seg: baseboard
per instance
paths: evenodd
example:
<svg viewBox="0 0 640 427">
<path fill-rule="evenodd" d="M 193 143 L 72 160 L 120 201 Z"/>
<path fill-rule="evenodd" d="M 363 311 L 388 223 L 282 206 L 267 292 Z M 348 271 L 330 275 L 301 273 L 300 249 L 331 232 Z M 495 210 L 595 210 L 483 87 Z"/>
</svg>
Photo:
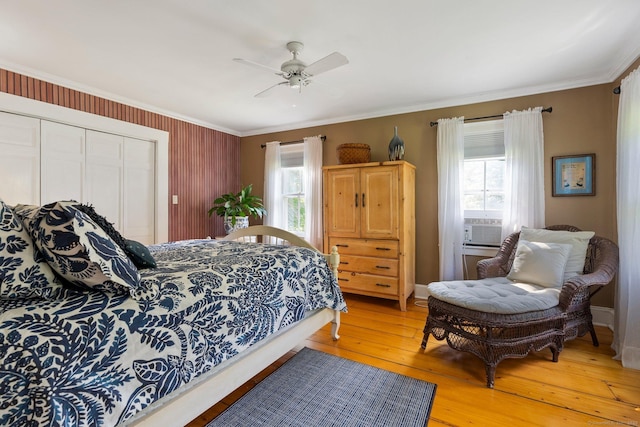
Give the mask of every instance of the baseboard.
<svg viewBox="0 0 640 427">
<path fill-rule="evenodd" d="M 428 299 L 429 294 L 428 290 L 427 285 L 421 284 L 416 284 L 415 287 L 414 295 L 416 299 Z"/>
<path fill-rule="evenodd" d="M 608 327 L 612 332 L 614 329 L 614 321 L 615 323 L 614 309 L 607 307 L 595 306 L 591 306 L 591 311 L 593 318 L 593 324 L 596 325 Z"/>
<path fill-rule="evenodd" d="M 612 308 L 597 306 L 592 306 L 591 309 L 593 320 L 594 325 L 604 326 L 609 328 L 610 330 L 614 330 L 614 311 Z M 427 285 L 421 284 L 415 284 L 415 298 L 418 300 L 425 300 L 429 298 L 429 293 Z"/>
</svg>

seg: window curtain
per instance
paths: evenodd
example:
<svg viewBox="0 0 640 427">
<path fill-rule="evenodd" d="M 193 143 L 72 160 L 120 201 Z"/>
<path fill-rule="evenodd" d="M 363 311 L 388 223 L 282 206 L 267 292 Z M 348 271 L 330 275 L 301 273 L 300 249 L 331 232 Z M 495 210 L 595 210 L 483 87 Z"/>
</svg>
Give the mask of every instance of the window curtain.
<svg viewBox="0 0 640 427">
<path fill-rule="evenodd" d="M 440 280 L 458 280 L 463 279 L 463 260 L 462 256 L 464 219 L 464 215 L 462 203 L 462 191 L 464 159 L 464 117 L 444 119 L 438 119 L 437 136 L 437 162 L 438 184 L 438 221 L 439 243 L 439 262 Z"/>
<path fill-rule="evenodd" d="M 323 247 L 322 199 L 323 195 L 322 184 L 322 175 L 323 155 L 322 140 L 320 136 L 304 137 L 304 170 L 305 208 L 306 212 L 305 217 L 305 239 L 315 247 L 319 249 Z"/>
<path fill-rule="evenodd" d="M 522 226 L 541 228 L 545 226 L 544 177 L 544 146 L 542 116 L 542 107 L 536 107 L 523 111 L 512 111 L 504 114 L 505 172 L 505 200 L 502 225 L 502 236 L 503 240 L 510 234 L 520 230 Z"/>
<path fill-rule="evenodd" d="M 281 164 L 280 141 L 266 143 L 265 158 L 264 193 L 263 202 L 267 213 L 263 218 L 263 224 L 281 228 L 286 228 L 283 222 L 283 216 L 281 212 L 281 204 L 280 195 L 282 191 L 281 172 Z"/>
<path fill-rule="evenodd" d="M 624 367 L 640 369 L 640 262 L 640 214 L 640 192 L 638 188 L 640 181 L 640 115 L 640 67 L 622 80 L 618 114 L 617 131 L 617 208 L 618 242 L 620 255 L 617 288 L 615 298 L 615 322 L 613 348 L 616 352 L 615 358 L 621 360 Z"/>
</svg>

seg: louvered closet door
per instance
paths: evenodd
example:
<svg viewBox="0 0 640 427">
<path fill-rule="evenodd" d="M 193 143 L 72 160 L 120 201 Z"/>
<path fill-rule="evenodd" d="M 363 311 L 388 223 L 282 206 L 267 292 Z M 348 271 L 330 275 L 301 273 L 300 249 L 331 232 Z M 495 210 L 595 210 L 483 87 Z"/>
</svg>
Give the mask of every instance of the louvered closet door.
<svg viewBox="0 0 640 427">
<path fill-rule="evenodd" d="M 39 205 L 40 199 L 40 119 L 0 112 L 0 196 L 8 205 L 14 205 L 19 203 Z"/>
<path fill-rule="evenodd" d="M 85 201 L 85 129 L 73 126 L 41 120 L 41 204 L 45 204 L 62 200 L 68 200 Z"/>
<path fill-rule="evenodd" d="M 123 192 L 124 146 L 124 137 L 108 133 L 86 130 L 86 202 L 93 205 L 96 211 L 107 218 L 114 225 L 116 229 L 122 232 L 123 228 L 123 203 L 122 196 Z"/>
<path fill-rule="evenodd" d="M 147 244 L 155 243 L 155 183 L 156 179 L 155 160 L 155 144 L 152 142 L 128 138 L 125 138 L 124 151 L 125 164 L 124 173 L 124 190 L 123 194 L 124 208 L 123 236 Z"/>
</svg>

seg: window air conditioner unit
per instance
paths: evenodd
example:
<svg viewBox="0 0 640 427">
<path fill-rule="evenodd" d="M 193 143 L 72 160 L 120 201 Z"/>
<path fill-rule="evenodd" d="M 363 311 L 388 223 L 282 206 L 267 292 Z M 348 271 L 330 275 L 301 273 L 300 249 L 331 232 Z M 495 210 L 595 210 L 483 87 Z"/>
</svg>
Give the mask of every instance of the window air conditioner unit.
<svg viewBox="0 0 640 427">
<path fill-rule="evenodd" d="M 501 236 L 502 226 L 499 224 L 464 224 L 464 241 L 465 245 L 476 246 L 486 246 L 499 247 L 502 242 Z"/>
</svg>

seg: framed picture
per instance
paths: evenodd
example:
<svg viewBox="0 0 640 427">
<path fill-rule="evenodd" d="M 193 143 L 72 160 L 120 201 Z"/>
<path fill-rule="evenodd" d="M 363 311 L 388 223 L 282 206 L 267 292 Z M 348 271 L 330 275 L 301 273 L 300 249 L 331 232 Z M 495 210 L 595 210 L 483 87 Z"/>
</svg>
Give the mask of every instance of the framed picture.
<svg viewBox="0 0 640 427">
<path fill-rule="evenodd" d="M 595 195 L 595 154 L 585 154 L 581 155 L 559 156 L 552 157 L 552 196 L 591 196 Z"/>
</svg>

